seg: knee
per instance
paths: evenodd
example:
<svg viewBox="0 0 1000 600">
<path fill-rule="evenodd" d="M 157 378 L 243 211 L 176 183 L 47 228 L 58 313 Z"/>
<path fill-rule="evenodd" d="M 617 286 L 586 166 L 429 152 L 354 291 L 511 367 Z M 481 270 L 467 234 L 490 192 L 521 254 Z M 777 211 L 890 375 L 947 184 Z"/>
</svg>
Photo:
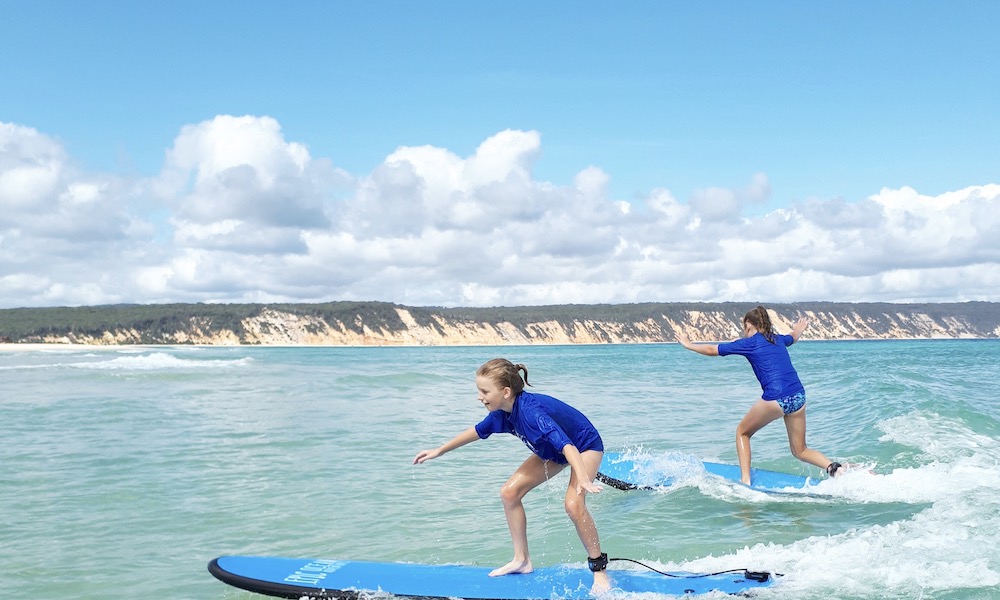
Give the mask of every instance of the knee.
<svg viewBox="0 0 1000 600">
<path fill-rule="evenodd" d="M 799 460 L 803 460 L 803 455 L 808 448 L 803 444 L 796 444 L 792 443 L 794 444 L 790 444 L 790 450 L 792 455 Z"/>
<path fill-rule="evenodd" d="M 564 504 L 565 511 L 569 517 L 573 522 L 577 522 L 587 511 L 584 501 L 579 497 L 566 497 Z"/>
<path fill-rule="evenodd" d="M 515 486 L 509 485 L 503 485 L 500 489 L 499 495 L 502 502 L 505 506 L 515 504 L 523 498 L 523 494 Z"/>
</svg>

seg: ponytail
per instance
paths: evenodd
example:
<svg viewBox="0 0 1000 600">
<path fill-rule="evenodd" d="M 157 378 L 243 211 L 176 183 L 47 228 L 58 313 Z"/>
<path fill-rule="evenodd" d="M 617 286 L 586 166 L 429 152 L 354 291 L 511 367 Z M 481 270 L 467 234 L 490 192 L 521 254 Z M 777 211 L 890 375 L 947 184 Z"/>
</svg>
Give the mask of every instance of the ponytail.
<svg viewBox="0 0 1000 600">
<path fill-rule="evenodd" d="M 531 385 L 528 382 L 528 372 L 526 366 L 520 363 L 515 364 L 506 359 L 501 358 L 497 358 L 486 362 L 476 371 L 476 375 L 488 378 L 495 382 L 501 388 L 510 387 L 512 392 L 515 397 L 523 391 L 525 385 Z"/>
<path fill-rule="evenodd" d="M 760 305 L 745 314 L 743 322 L 754 326 L 770 343 L 774 343 L 774 332 L 772 323 L 769 314 L 764 306 Z"/>
</svg>

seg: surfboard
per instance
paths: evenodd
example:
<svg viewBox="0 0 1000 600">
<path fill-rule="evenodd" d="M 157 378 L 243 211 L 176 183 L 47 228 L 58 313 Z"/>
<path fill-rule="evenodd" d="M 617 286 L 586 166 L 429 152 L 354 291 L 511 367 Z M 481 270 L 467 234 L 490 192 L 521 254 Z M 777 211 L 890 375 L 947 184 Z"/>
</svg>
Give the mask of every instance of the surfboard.
<svg viewBox="0 0 1000 600">
<path fill-rule="evenodd" d="M 472 600 L 538 600 L 554 598 L 569 600 L 591 599 L 592 575 L 585 565 L 561 565 L 539 568 L 531 573 L 489 577 L 491 568 L 451 564 L 445 565 L 253 556 L 221 556 L 209 562 L 208 569 L 213 576 L 229 585 L 251 592 L 285 598 L 353 599 L 379 592 L 413 598 L 462 598 Z M 715 591 L 737 594 L 772 585 L 775 578 L 770 573 L 740 570 L 718 574 L 672 573 L 666 575 L 647 569 L 629 569 L 608 569 L 614 588 L 628 593 L 697 594 Z"/>
<path fill-rule="evenodd" d="M 597 476 L 601 482 L 621 490 L 651 489 L 673 485 L 678 480 L 676 476 L 657 471 L 652 464 L 651 458 L 628 459 L 623 453 L 606 452 Z M 787 473 L 755 468 L 751 468 L 751 489 L 771 493 L 804 493 L 812 495 L 827 495 L 813 489 L 822 480 Z M 740 482 L 740 470 L 739 465 L 702 461 L 701 466 L 707 473 L 736 482 Z"/>
</svg>

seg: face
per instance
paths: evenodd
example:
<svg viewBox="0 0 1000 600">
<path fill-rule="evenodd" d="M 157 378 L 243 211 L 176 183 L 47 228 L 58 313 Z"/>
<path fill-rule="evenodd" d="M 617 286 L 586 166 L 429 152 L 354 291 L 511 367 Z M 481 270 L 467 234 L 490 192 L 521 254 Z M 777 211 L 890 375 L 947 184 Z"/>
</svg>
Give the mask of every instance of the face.
<svg viewBox="0 0 1000 600">
<path fill-rule="evenodd" d="M 476 376 L 476 382 L 478 393 L 478 399 L 488 411 L 504 410 L 507 406 L 511 390 L 509 387 L 500 388 L 494 380 L 483 376 Z"/>
</svg>

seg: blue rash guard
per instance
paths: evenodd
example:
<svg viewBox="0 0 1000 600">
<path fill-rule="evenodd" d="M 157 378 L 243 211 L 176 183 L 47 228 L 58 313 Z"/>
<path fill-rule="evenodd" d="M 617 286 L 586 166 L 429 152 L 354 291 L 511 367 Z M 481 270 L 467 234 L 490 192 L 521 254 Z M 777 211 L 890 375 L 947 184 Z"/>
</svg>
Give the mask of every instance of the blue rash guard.
<svg viewBox="0 0 1000 600">
<path fill-rule="evenodd" d="M 603 442 L 594 425 L 578 410 L 551 396 L 522 391 L 515 400 L 511 414 L 498 410 L 490 412 L 475 428 L 480 438 L 484 439 L 495 433 L 510 433 L 517 436 L 540 458 L 562 464 L 568 464 L 561 450 L 568 444 L 575 446 L 580 453 L 590 450 L 604 451 Z"/>
<path fill-rule="evenodd" d="M 774 343 L 770 342 L 759 331 L 752 336 L 735 341 L 718 345 L 719 356 L 736 354 L 745 356 L 750 363 L 763 391 L 762 400 L 776 400 L 804 392 L 804 388 L 791 362 L 787 349 L 795 341 L 791 335 L 774 334 Z"/>
</svg>

